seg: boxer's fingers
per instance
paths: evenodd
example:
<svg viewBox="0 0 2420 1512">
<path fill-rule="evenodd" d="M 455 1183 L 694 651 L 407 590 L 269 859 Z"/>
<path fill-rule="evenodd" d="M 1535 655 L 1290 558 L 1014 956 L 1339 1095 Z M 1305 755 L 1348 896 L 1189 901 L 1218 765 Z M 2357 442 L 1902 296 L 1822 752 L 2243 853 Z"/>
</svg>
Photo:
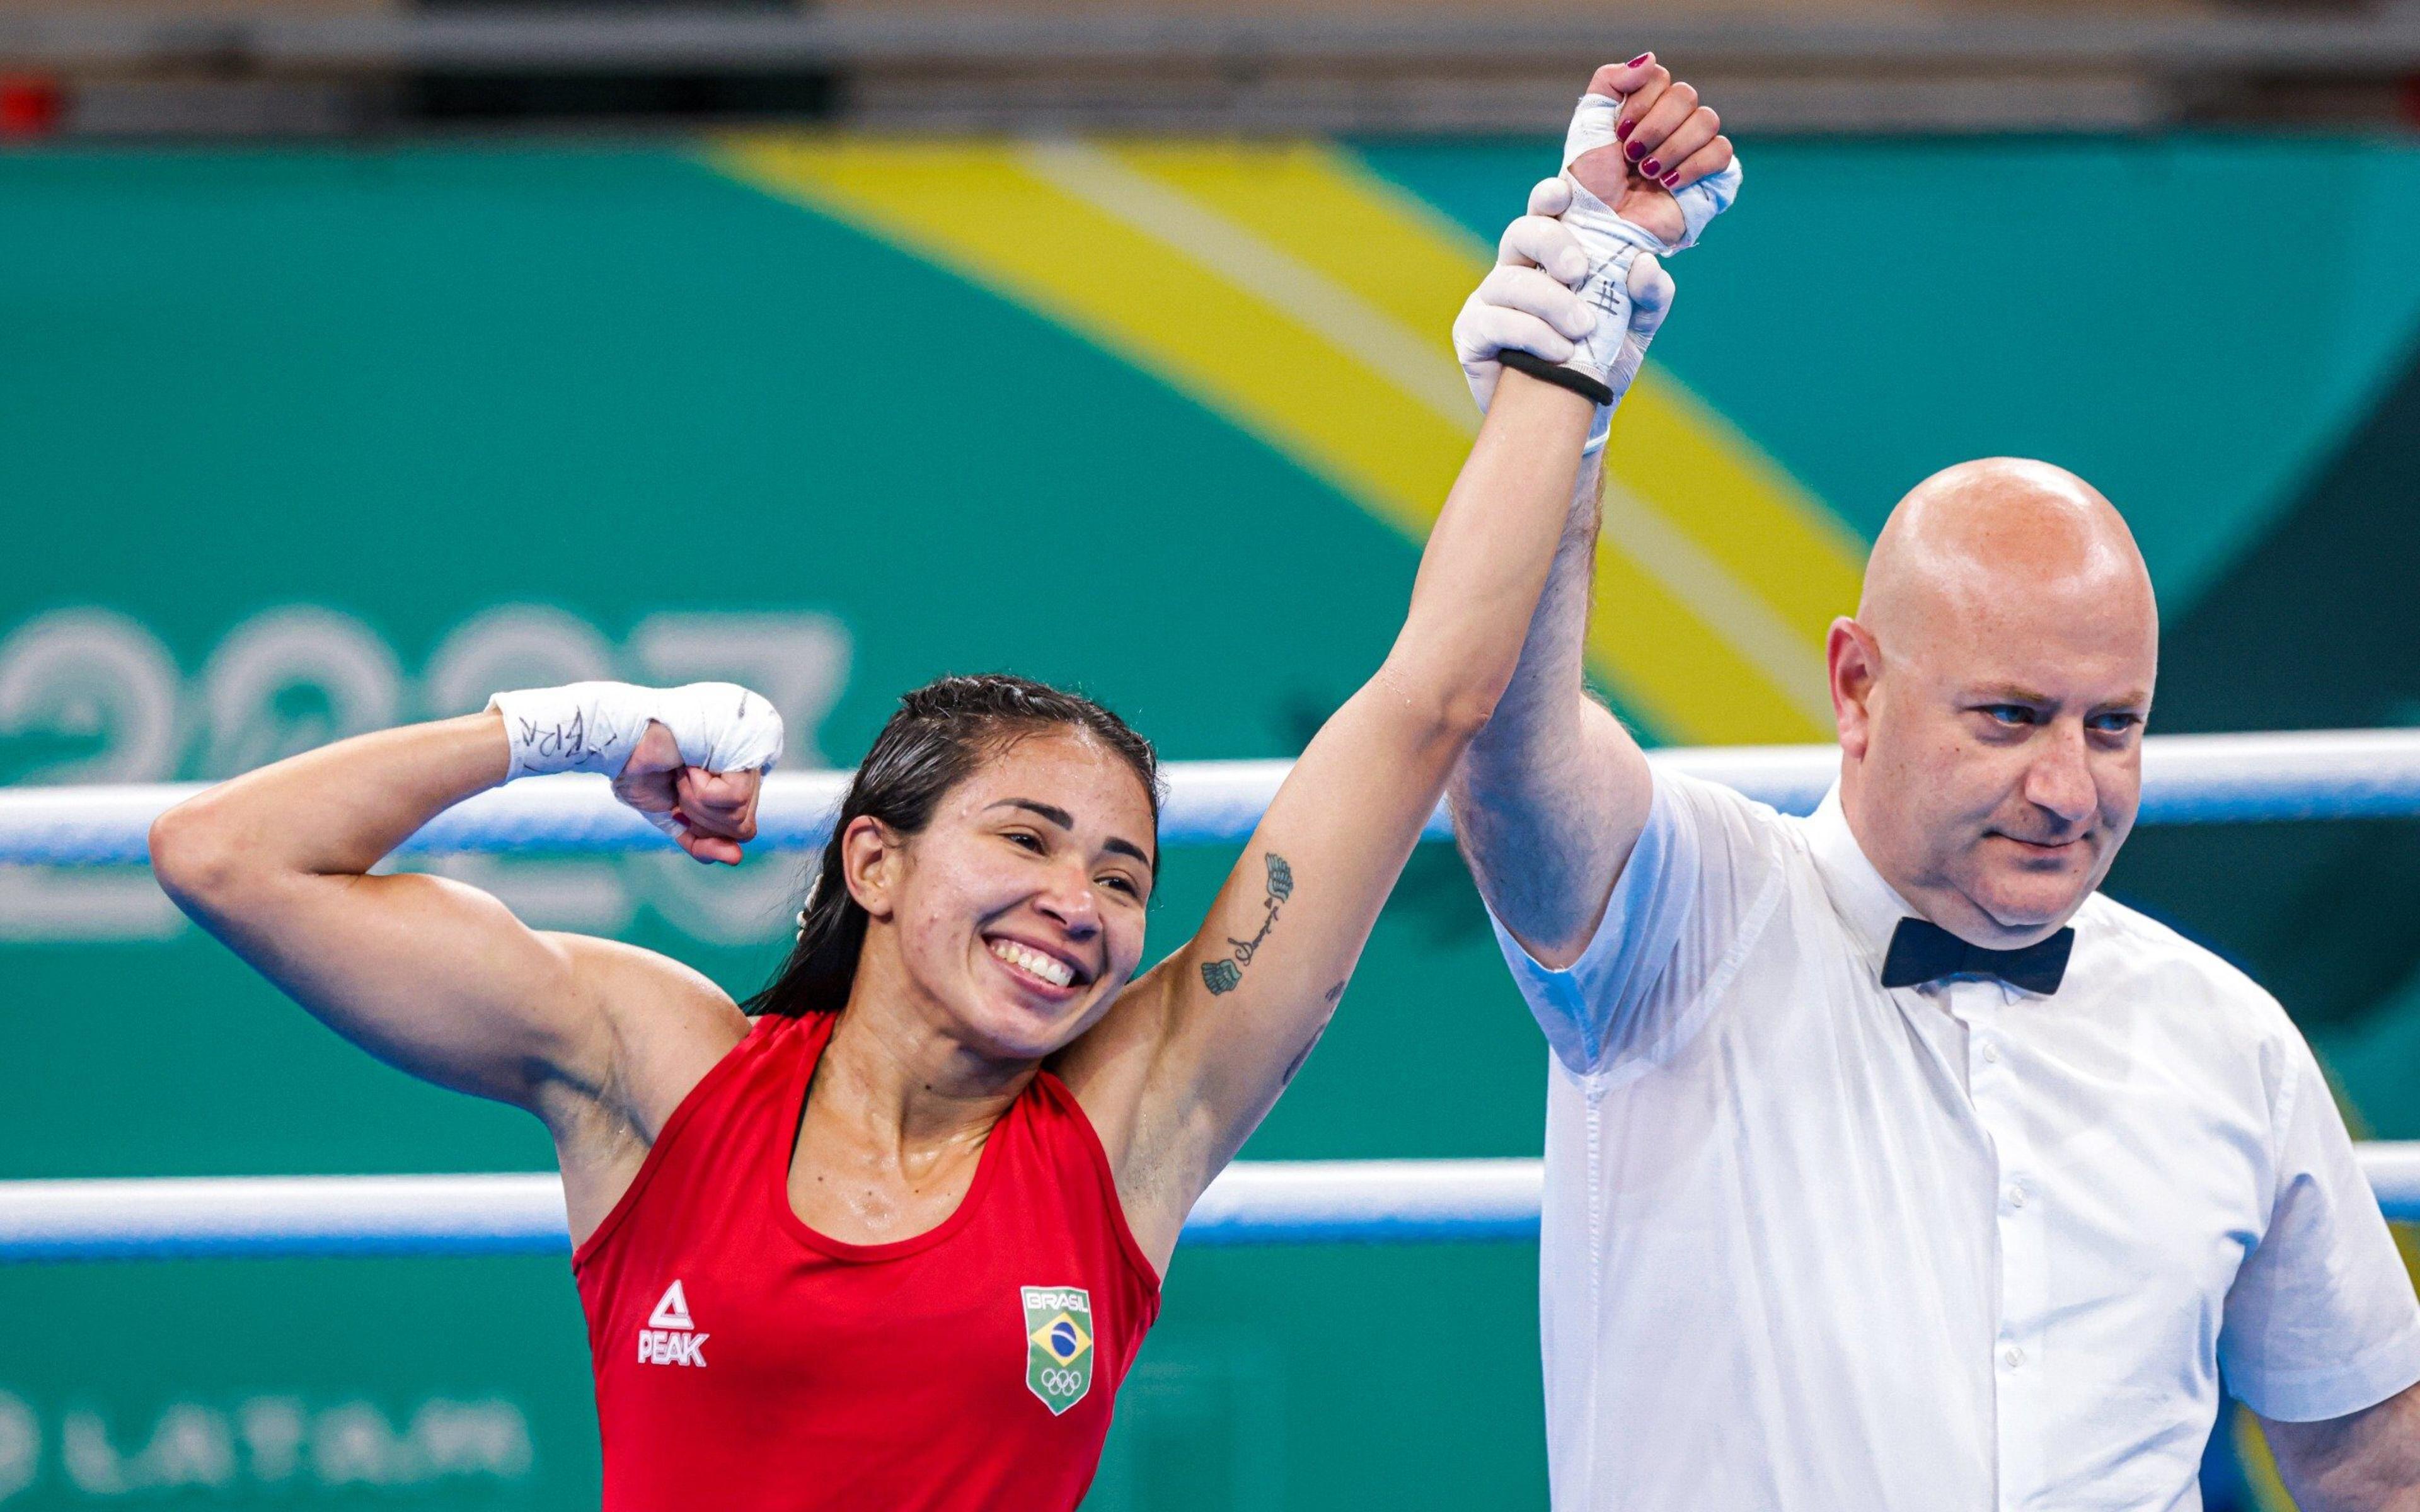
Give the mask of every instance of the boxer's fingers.
<svg viewBox="0 0 2420 1512">
<path fill-rule="evenodd" d="M 746 842 L 755 838 L 754 809 L 762 774 L 752 772 L 716 774 L 687 767 L 680 779 L 680 811 L 689 826 L 705 834 Z"/>
<path fill-rule="evenodd" d="M 678 744 L 671 731 L 662 721 L 650 719 L 615 779 L 659 777 L 677 771 L 682 764 Z"/>
<path fill-rule="evenodd" d="M 687 828 L 675 831 L 673 837 L 682 849 L 701 863 L 737 865 L 743 854 L 739 843 L 725 838 L 700 834 Z"/>
<path fill-rule="evenodd" d="M 1654 61 L 1652 52 L 1643 54 L 1624 64 L 1602 66 L 1595 70 L 1586 93 L 1619 99 L 1634 92 L 1650 74 Z"/>
<path fill-rule="evenodd" d="M 1626 140 L 1636 129 L 1638 121 L 1652 110 L 1672 83 L 1670 72 L 1660 65 L 1652 65 L 1637 89 L 1626 96 L 1615 128 L 1616 140 Z"/>
<path fill-rule="evenodd" d="M 1637 119 L 1626 140 L 1625 153 L 1634 163 L 1652 155 L 1665 140 L 1688 118 L 1698 107 L 1698 94 L 1694 86 L 1676 80 L 1660 94 L 1655 104 Z"/>
<path fill-rule="evenodd" d="M 1730 166 L 1736 155 L 1728 137 L 1717 135 L 1714 140 L 1688 156 L 1676 167 L 1668 167 L 1660 180 L 1667 189 L 1677 191 L 1720 172 Z"/>
<path fill-rule="evenodd" d="M 1639 165 L 1642 176 L 1658 181 L 1719 135 L 1719 117 L 1712 109 L 1699 105 L 1655 147 L 1648 153 Z"/>
</svg>

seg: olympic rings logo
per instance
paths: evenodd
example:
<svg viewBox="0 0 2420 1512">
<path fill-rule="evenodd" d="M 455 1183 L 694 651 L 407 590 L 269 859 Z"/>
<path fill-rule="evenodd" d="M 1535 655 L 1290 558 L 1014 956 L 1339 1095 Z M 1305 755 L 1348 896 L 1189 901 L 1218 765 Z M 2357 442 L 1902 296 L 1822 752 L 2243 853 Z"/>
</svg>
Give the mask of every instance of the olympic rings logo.
<svg viewBox="0 0 2420 1512">
<path fill-rule="evenodd" d="M 1039 1381 L 1044 1391 L 1052 1396 L 1070 1396 L 1079 1394 L 1087 1384 L 1087 1373 L 1073 1370 L 1046 1367 L 1038 1371 Z"/>
</svg>

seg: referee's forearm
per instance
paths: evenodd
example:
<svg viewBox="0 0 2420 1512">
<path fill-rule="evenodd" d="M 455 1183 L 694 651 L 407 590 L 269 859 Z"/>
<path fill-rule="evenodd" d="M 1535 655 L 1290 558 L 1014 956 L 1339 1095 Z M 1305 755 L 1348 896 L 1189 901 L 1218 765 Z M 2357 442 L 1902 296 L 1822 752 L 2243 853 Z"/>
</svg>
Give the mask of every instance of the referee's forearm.
<svg viewBox="0 0 2420 1512">
<path fill-rule="evenodd" d="M 1593 457 L 1583 467 L 1549 574 L 1527 629 L 1515 671 L 1497 704 L 1494 716 L 1473 743 L 1454 783 L 1457 795 L 1466 783 L 1492 795 L 1517 795 L 1539 774 L 1541 748 L 1572 738 L 1577 731 L 1587 697 L 1584 677 L 1586 634 L 1599 519 L 1600 466 Z"/>
<path fill-rule="evenodd" d="M 1514 679 L 1456 771 L 1449 793 L 1461 845 L 1491 909 L 1526 945 L 1552 947 L 1590 929 L 1645 812 L 1644 762 L 1627 733 L 1586 693 L 1585 647 L 1598 526 L 1599 472 L 1592 463 L 1579 480 L 1566 531 L 1528 633 Z"/>
</svg>

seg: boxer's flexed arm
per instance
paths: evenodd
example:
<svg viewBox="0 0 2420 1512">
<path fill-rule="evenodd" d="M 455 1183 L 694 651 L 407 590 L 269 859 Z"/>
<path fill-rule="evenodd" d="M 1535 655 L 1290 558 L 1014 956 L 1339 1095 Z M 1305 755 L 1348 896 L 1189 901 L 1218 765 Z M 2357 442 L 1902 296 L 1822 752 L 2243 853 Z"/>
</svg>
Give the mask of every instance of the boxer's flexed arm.
<svg viewBox="0 0 2420 1512">
<path fill-rule="evenodd" d="M 659 819 L 700 860 L 736 861 L 751 837 L 760 771 L 779 754 L 779 719 L 760 698 L 737 718 L 742 690 L 721 684 L 662 691 L 594 684 L 503 696 L 488 713 L 363 735 L 286 760 L 219 785 L 163 814 L 151 828 L 151 860 L 160 884 L 190 915 L 337 1033 L 400 1069 L 437 1084 L 531 1108 L 559 1132 L 580 1106 L 613 1097 L 629 1008 L 701 1026 L 726 1048 L 743 1026 L 728 996 L 686 966 L 613 942 L 532 931 L 488 893 L 443 878 L 415 874 L 370 875 L 372 868 L 432 817 L 510 777 L 549 770 L 611 771 L 623 800 Z"/>
<path fill-rule="evenodd" d="M 1584 471 L 1550 576 L 1528 631 L 1519 670 L 1489 725 L 1470 747 L 1449 790 L 1459 842 L 1493 912 L 1533 956 L 1550 967 L 1569 964 L 1596 931 L 1613 888 L 1647 821 L 1652 783 L 1637 743 L 1585 689 L 1585 650 L 1599 521 L 1600 469 Z M 1641 251 L 1679 252 L 1736 195 L 1740 175 L 1717 117 L 1648 54 L 1624 66 L 1598 70 L 1566 139 L 1566 174 L 1541 183 L 1499 246 L 1499 263 L 1456 321 L 1456 344 L 1475 394 L 1484 408 L 1499 352 L 1513 347 L 1559 363 L 1574 356 L 1572 311 Z M 1635 373 L 1640 352 L 1624 351 L 1617 365 Z"/>
</svg>

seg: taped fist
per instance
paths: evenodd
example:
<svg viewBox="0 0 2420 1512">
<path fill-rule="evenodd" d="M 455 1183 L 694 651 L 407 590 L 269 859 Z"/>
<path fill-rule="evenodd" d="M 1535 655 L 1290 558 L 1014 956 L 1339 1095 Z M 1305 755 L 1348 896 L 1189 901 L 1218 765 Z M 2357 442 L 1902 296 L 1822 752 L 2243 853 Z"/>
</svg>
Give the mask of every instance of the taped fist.
<svg viewBox="0 0 2420 1512">
<path fill-rule="evenodd" d="M 1475 398 L 1484 411 L 1501 374 L 1500 353 L 1516 348 L 1602 379 L 1620 401 L 1670 303 L 1672 285 L 1655 257 L 1686 249 L 1736 196 L 1743 173 L 1714 113 L 1647 53 L 1626 64 L 1599 69 L 1575 112 L 1564 147 L 1564 172 L 1532 189 L 1528 214 L 1512 224 L 1499 242 L 1497 265 L 1466 303 L 1454 326 L 1455 347 Z M 1602 407 L 1589 444 L 1600 445 L 1610 419 L 1611 407 Z"/>
<path fill-rule="evenodd" d="M 667 689 L 597 681 L 495 694 L 488 707 L 502 716 L 510 752 L 507 779 L 551 773 L 588 772 L 611 777 L 614 794 L 701 861 L 737 862 L 741 845 L 754 837 L 756 803 L 763 773 L 778 763 L 784 744 L 782 719 L 767 700 L 733 683 L 697 683 Z"/>
<path fill-rule="evenodd" d="M 699 862 L 736 864 L 742 858 L 742 847 L 756 837 L 755 818 L 763 774 L 758 768 L 716 772 L 688 763 L 671 728 L 651 719 L 613 785 L 616 797 L 649 819 Z"/>
</svg>

